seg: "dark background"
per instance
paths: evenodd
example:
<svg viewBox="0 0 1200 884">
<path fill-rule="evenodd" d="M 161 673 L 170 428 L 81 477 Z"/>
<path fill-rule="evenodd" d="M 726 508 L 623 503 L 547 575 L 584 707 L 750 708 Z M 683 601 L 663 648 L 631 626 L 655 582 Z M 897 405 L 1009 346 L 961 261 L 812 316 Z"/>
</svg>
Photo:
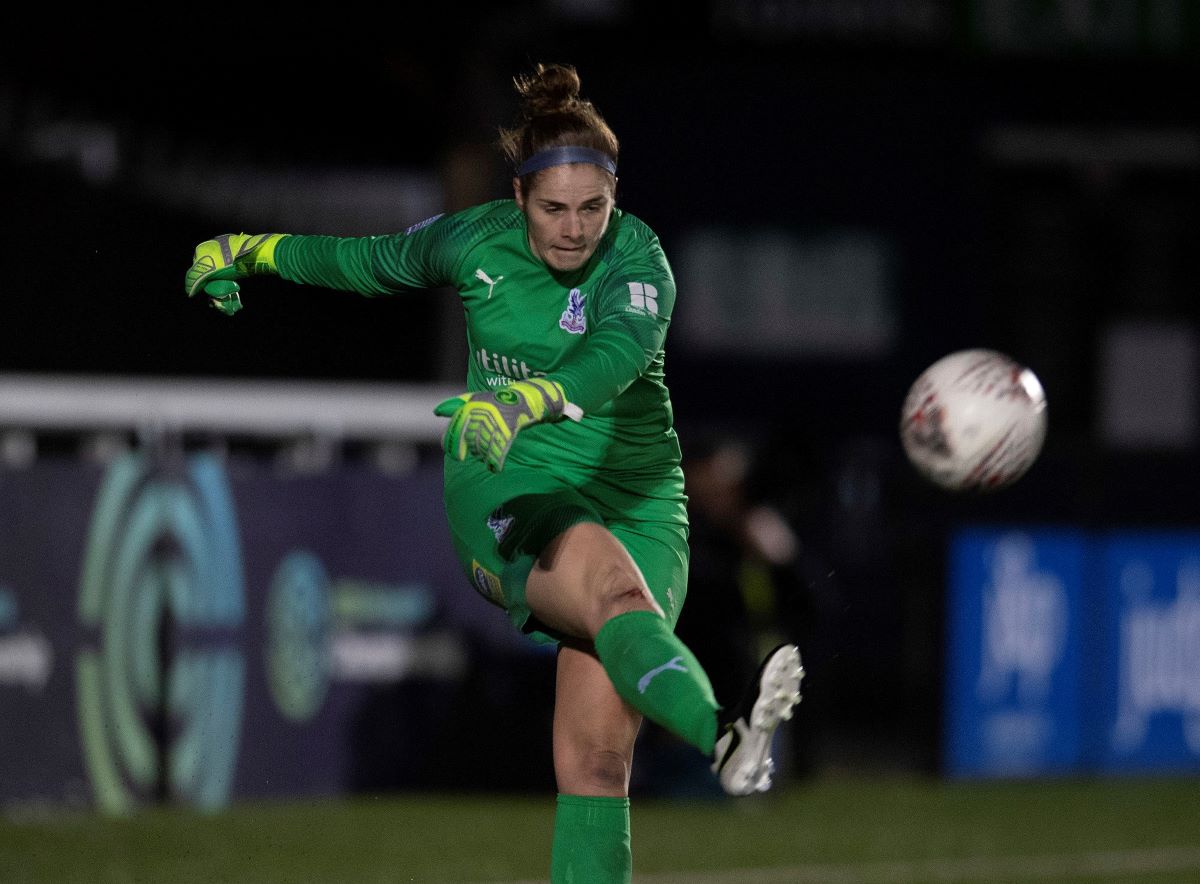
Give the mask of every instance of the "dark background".
<svg viewBox="0 0 1200 884">
<path fill-rule="evenodd" d="M 1200 119 L 1196 106 L 1200 5 L 1189 2 L 785 2 L 722 0 L 691 4 L 558 2 L 426 10 L 434 18 L 418 28 L 400 12 L 302 22 L 251 20 L 194 43 L 195 21 L 160 38 L 124 38 L 80 47 L 11 37 L 0 61 L 0 187 L 5 265 L 0 278 L 0 371 L 43 374 L 459 381 L 466 354 L 452 297 L 369 300 L 257 280 L 243 288 L 247 309 L 231 321 L 181 294 L 193 244 L 234 227 L 257 233 L 274 217 L 256 198 L 202 201 L 223 170 L 286 172 L 289 191 L 302 194 L 331 169 L 401 170 L 436 183 L 441 203 L 427 213 L 399 204 L 386 229 L 312 210 L 301 233 L 383 234 L 441 210 L 508 195 L 508 173 L 490 143 L 516 110 L 509 79 L 539 61 L 569 62 L 622 141 L 619 203 L 658 231 L 669 257 L 697 225 L 807 232 L 855 227 L 884 238 L 894 253 L 892 344 L 860 357 L 712 351 L 679 334 L 668 339 L 667 375 L 688 457 L 702 458 L 715 439 L 740 441 L 753 458 L 744 493 L 784 514 L 804 551 L 789 572 L 773 577 L 781 623 L 809 643 L 814 740 L 821 763 L 935 765 L 943 555 L 946 532 L 963 523 L 1059 523 L 1095 528 L 1197 523 L 1196 433 L 1160 444 L 1116 445 L 1103 429 L 1105 333 L 1122 323 L 1154 321 L 1196 337 Z M 918 373 L 942 354 L 968 347 L 998 348 L 1036 370 L 1047 391 L 1052 427 L 1041 460 L 1015 488 L 987 497 L 954 497 L 921 482 L 904 461 L 895 432 L 902 395 Z M 695 594 L 689 614 L 699 632 L 715 610 Z M 1032 132 L 1025 153 L 1004 150 L 1011 132 Z"/>
</svg>

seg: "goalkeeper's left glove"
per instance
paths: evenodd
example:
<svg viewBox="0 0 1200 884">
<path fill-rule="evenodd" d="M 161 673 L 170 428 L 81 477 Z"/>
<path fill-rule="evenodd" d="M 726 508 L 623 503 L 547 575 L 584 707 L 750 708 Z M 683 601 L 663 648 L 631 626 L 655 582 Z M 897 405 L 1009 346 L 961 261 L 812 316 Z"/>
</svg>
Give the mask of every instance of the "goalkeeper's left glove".
<svg viewBox="0 0 1200 884">
<path fill-rule="evenodd" d="M 185 275 L 185 290 L 189 298 L 194 296 L 202 287 L 212 306 L 231 316 L 241 309 L 240 286 L 234 280 L 254 275 L 277 273 L 274 255 L 276 245 L 288 234 L 270 234 L 250 235 L 242 234 L 225 234 L 199 244 L 194 251 L 193 264 Z"/>
<path fill-rule="evenodd" d="M 435 414 L 452 418 L 443 438 L 443 447 L 447 454 L 461 461 L 471 456 L 484 461 L 490 471 L 497 472 L 501 470 L 518 431 L 531 424 L 542 422 L 555 422 L 567 417 L 577 421 L 583 416 L 579 407 L 567 401 L 564 390 L 559 383 L 543 378 L 514 382 L 496 391 L 467 393 L 445 400 L 435 408 Z"/>
</svg>

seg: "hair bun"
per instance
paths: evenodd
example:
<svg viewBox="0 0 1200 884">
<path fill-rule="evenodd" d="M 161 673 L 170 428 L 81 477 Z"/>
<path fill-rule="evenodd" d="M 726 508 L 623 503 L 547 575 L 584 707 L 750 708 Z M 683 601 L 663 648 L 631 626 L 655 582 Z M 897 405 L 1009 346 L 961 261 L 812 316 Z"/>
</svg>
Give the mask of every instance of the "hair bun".
<svg viewBox="0 0 1200 884">
<path fill-rule="evenodd" d="M 516 89 L 520 97 L 522 113 L 527 119 L 561 113 L 571 108 L 580 101 L 581 81 L 574 67 L 555 64 L 538 64 L 533 75 L 516 78 Z"/>
<path fill-rule="evenodd" d="M 513 82 L 519 98 L 518 120 L 514 127 L 499 129 L 499 146 L 515 170 L 536 153 L 549 148 L 571 146 L 600 151 L 616 163 L 619 155 L 619 144 L 615 135 L 591 102 L 580 95 L 580 77 L 573 66 L 557 64 L 537 64 L 533 72 L 515 77 Z"/>
</svg>

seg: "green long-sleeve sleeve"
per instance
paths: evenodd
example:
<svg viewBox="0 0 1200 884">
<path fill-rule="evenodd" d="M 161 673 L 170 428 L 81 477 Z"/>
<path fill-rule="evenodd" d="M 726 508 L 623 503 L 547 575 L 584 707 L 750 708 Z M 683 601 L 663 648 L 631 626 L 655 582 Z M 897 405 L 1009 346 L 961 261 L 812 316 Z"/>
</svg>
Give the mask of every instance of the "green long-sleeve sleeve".
<svg viewBox="0 0 1200 884">
<path fill-rule="evenodd" d="M 470 352 L 465 387 L 471 391 L 499 389 L 513 381 L 542 375 L 558 381 L 585 414 L 582 424 L 567 422 L 527 430 L 518 449 L 544 448 L 543 455 L 564 463 L 590 463 L 628 451 L 623 463 L 662 464 L 678 457 L 668 390 L 664 383 L 663 347 L 675 300 L 674 278 L 655 234 L 638 219 L 614 209 L 608 231 L 585 268 L 568 274 L 555 273 L 530 250 L 525 217 L 510 199 L 423 221 L 403 233 L 374 237 L 289 236 L 280 242 L 275 258 L 281 277 L 297 282 L 376 296 L 451 286 L 461 297 Z"/>
<path fill-rule="evenodd" d="M 562 384 L 571 400 L 590 413 L 610 402 L 617 406 L 619 397 L 640 379 L 648 382 L 647 393 L 657 400 L 660 392 L 665 402 L 665 387 L 661 386 L 663 371 L 662 353 L 674 297 L 674 288 L 669 277 L 654 276 L 659 285 L 628 278 L 632 275 L 647 278 L 646 270 L 627 268 L 607 281 L 598 293 L 595 326 L 585 341 L 549 375 Z M 639 302 L 649 307 L 633 307 L 630 285 L 642 292 Z M 645 399 L 640 395 L 633 408 L 645 407 Z M 648 303 L 645 295 L 647 290 L 654 294 Z"/>
<path fill-rule="evenodd" d="M 439 287 L 453 284 L 454 244 L 446 235 L 452 229 L 444 226 L 426 235 L 418 235 L 419 224 L 403 233 L 379 236 L 341 238 L 330 236 L 288 236 L 277 245 L 275 258 L 280 276 L 294 282 L 374 296 L 395 294 L 404 291 Z"/>
</svg>

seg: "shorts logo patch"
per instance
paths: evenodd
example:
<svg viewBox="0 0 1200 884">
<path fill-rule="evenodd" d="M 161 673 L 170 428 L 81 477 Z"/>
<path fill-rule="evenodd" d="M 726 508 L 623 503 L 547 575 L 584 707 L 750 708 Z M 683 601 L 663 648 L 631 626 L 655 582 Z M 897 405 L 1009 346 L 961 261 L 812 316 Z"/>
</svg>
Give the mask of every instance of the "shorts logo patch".
<svg viewBox="0 0 1200 884">
<path fill-rule="evenodd" d="M 568 294 L 568 302 L 567 309 L 562 313 L 559 324 L 561 328 L 572 334 L 584 334 L 587 329 L 585 311 L 586 296 L 577 288 L 572 288 Z"/>
<path fill-rule="evenodd" d="M 487 518 L 487 525 L 495 537 L 497 542 L 502 542 L 510 530 L 516 518 L 503 512 L 502 508 L 498 508 Z"/>
<path fill-rule="evenodd" d="M 476 560 L 472 560 L 471 566 L 472 570 L 472 582 L 477 591 L 487 600 L 497 605 L 503 606 L 504 598 L 501 583 L 498 576 L 482 566 Z"/>
</svg>

